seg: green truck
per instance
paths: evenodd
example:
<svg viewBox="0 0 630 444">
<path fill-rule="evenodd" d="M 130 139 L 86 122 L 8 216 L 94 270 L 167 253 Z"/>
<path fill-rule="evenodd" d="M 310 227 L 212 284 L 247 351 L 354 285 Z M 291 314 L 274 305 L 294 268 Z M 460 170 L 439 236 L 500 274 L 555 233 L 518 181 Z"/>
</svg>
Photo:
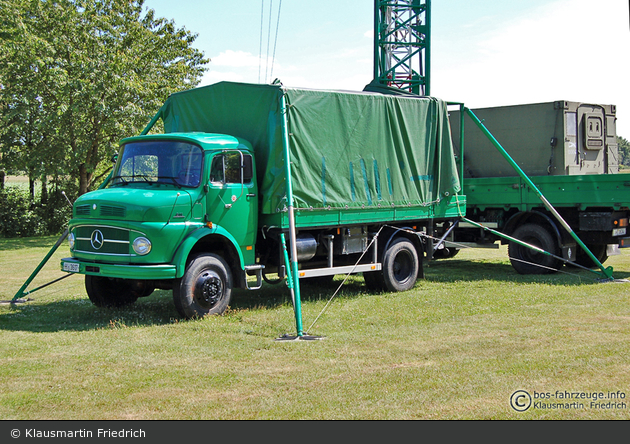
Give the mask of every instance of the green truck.
<svg viewBox="0 0 630 444">
<path fill-rule="evenodd" d="M 298 89 L 281 86 L 223 82 L 171 95 L 140 135 L 122 140 L 112 174 L 98 190 L 85 194 L 74 203 L 68 238 L 72 257 L 61 260 L 61 270 L 85 275 L 85 288 L 90 299 L 96 306 L 124 306 L 150 294 L 156 289 L 172 289 L 176 309 L 185 318 L 222 313 L 230 303 L 233 288 L 259 289 L 263 281 L 280 282 L 293 274 L 298 280 L 323 279 L 337 274 L 363 273 L 368 288 L 399 291 L 411 288 L 422 274 L 422 260 L 426 250 L 422 234 L 453 224 L 466 212 L 466 198 L 462 193 L 449 126 L 447 103 L 434 98 Z M 289 235 L 290 265 L 284 241 Z"/>
<path fill-rule="evenodd" d="M 541 103 L 474 109 L 474 114 L 492 134 L 562 217 L 568 227 L 559 222 L 544 204 L 529 183 L 519 176 L 468 114 L 457 110 L 450 113 L 452 131 L 460 168 L 463 172 L 463 187 L 467 200 L 466 219 L 478 222 L 493 232 L 467 222 L 458 222 L 441 242 L 428 250 L 436 258 L 453 257 L 460 249 L 468 247 L 499 248 L 499 243 L 508 245 L 508 254 L 515 270 L 523 274 L 553 273 L 568 262 L 592 269 L 598 265 L 568 233 L 572 229 L 600 263 L 630 244 L 628 221 L 630 217 L 630 174 L 619 174 L 615 106 L 566 101 Z M 525 241 L 555 255 L 544 255 L 497 235 L 497 232 Z"/>
</svg>

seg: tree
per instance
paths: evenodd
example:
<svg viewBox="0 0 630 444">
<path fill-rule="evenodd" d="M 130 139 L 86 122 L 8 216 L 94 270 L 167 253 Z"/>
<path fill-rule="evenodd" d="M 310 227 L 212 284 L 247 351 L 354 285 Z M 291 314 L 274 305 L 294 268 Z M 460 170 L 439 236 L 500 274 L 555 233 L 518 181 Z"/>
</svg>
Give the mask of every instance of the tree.
<svg viewBox="0 0 630 444">
<path fill-rule="evenodd" d="M 617 136 L 619 151 L 619 166 L 630 167 L 630 142 L 626 139 L 620 136 Z"/>
<path fill-rule="evenodd" d="M 171 93 L 197 86 L 208 62 L 199 50 L 191 47 L 197 36 L 184 28 L 178 29 L 172 20 L 156 17 L 153 10 L 142 11 L 144 0 L 0 0 L 0 85 L 0 99 L 3 129 L 0 145 L 5 163 L 37 177 L 69 175 L 77 180 L 79 195 L 89 191 L 111 166 L 109 161 L 121 138 L 138 134 Z"/>
</svg>

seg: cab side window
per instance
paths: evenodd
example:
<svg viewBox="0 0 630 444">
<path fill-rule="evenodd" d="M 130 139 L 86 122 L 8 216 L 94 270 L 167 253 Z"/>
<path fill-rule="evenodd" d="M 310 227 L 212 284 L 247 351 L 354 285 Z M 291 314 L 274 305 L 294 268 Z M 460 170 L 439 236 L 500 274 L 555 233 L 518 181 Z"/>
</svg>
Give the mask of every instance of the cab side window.
<svg viewBox="0 0 630 444">
<path fill-rule="evenodd" d="M 215 156 L 212 161 L 210 173 L 210 181 L 216 183 L 241 184 L 241 153 L 237 152 L 227 152 Z M 253 178 L 253 164 L 251 155 L 243 153 L 242 157 L 243 163 L 243 184 L 251 183 Z"/>
</svg>

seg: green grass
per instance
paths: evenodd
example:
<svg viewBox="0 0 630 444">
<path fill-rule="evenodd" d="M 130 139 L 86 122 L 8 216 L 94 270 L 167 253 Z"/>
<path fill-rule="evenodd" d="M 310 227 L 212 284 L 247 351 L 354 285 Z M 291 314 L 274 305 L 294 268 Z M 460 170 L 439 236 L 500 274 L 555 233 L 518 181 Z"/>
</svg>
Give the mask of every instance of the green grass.
<svg viewBox="0 0 630 444">
<path fill-rule="evenodd" d="M 512 270 L 504 248 L 494 251 L 468 250 L 449 260 L 433 262 L 425 267 L 426 279 L 409 292 L 368 294 L 359 275 L 351 278 L 308 333 L 325 337 L 322 341 L 275 342 L 283 333 L 295 334 L 294 318 L 286 285 L 266 286 L 259 292 L 237 291 L 231 308 L 225 315 L 183 322 L 176 313 L 170 292 L 160 291 L 127 309 L 96 309 L 86 297 L 81 276 L 74 276 L 29 295 L 31 301 L 13 306 L 0 304 L 0 419 L 56 419 L 61 420 L 128 419 L 366 419 L 406 420 L 415 419 L 629 419 L 629 409 L 592 409 L 586 400 L 584 408 L 544 410 L 536 407 L 520 414 L 510 407 L 510 395 L 520 389 L 530 392 L 621 392 L 630 398 L 630 283 L 596 283 L 594 273 L 564 268 L 562 273 L 544 276 L 520 276 Z M 57 239 L 53 238 L 0 240 L 0 300 L 10 299 Z M 329 286 L 302 285 L 303 326 L 308 330 L 342 280 L 340 276 Z M 29 288 L 34 288 L 61 275 L 58 259 L 69 254 L 64 244 Z M 630 277 L 630 252 L 608 259 L 618 279 Z"/>
</svg>

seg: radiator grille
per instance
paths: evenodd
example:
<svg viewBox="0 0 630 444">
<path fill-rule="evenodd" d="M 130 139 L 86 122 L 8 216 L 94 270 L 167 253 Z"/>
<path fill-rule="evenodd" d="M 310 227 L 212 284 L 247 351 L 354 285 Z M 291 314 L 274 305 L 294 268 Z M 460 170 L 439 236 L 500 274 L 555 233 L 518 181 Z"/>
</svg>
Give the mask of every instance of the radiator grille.
<svg viewBox="0 0 630 444">
<path fill-rule="evenodd" d="M 108 255 L 129 255 L 129 230 L 114 227 L 100 226 L 80 226 L 75 229 L 76 243 L 75 251 L 88 253 Z"/>
</svg>

